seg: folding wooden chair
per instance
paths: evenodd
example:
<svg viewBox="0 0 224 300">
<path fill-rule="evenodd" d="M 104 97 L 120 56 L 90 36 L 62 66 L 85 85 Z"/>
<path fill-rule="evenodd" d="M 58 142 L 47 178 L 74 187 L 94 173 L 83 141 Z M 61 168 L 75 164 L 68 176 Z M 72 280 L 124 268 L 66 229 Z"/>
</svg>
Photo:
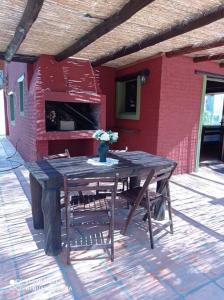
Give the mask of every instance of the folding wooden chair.
<svg viewBox="0 0 224 300">
<path fill-rule="evenodd" d="M 143 219 L 144 220 L 148 219 L 148 227 L 149 231 L 151 248 L 154 249 L 154 241 L 153 237 L 154 233 L 152 229 L 152 217 L 156 219 L 160 209 L 165 209 L 167 204 L 168 211 L 169 221 L 161 227 L 163 229 L 168 226 L 170 226 L 170 232 L 173 233 L 173 223 L 172 218 L 171 203 L 169 185 L 169 180 L 176 166 L 175 162 L 173 165 L 162 169 L 157 171 L 151 170 L 145 180 L 143 185 L 141 186 L 130 189 L 119 194 L 119 196 L 127 201 L 131 204 L 131 209 L 129 213 L 128 217 L 126 221 L 123 233 L 125 234 L 133 216 L 139 206 L 140 205 L 144 207 L 147 212 Z M 157 190 L 155 191 L 149 188 L 149 185 L 153 183 L 157 183 Z M 157 230 L 158 234 L 161 230 Z"/>
<path fill-rule="evenodd" d="M 114 209 L 118 180 L 119 176 L 117 175 L 112 178 L 88 178 L 84 179 L 76 178 L 70 174 L 65 176 L 64 177 L 64 192 L 65 196 L 66 222 L 66 261 L 68 265 L 70 262 L 70 254 L 71 250 L 78 251 L 83 250 L 104 248 L 102 249 L 111 249 L 109 254 L 112 262 L 114 259 Z M 71 228 L 75 229 L 90 228 L 86 232 L 90 234 L 91 231 L 94 227 L 94 230 L 104 227 L 108 228 L 108 235 L 103 237 L 102 232 L 99 237 L 83 238 L 81 243 L 76 242 L 74 245 L 71 243 L 72 239 Z M 95 243 L 92 242 L 95 238 Z M 80 195 L 79 191 L 83 193 Z"/>
<path fill-rule="evenodd" d="M 44 158 L 42 159 L 49 160 L 50 160 L 62 158 L 67 158 L 71 157 L 70 154 L 69 150 L 66 148 L 64 153 L 60 153 L 52 155 L 42 157 Z M 64 192 L 63 194 L 64 189 L 62 188 L 61 187 L 60 194 L 60 208 L 66 207 L 65 206 L 63 199 L 64 201 Z M 79 192 L 80 194 L 81 196 L 81 192 Z"/>
</svg>

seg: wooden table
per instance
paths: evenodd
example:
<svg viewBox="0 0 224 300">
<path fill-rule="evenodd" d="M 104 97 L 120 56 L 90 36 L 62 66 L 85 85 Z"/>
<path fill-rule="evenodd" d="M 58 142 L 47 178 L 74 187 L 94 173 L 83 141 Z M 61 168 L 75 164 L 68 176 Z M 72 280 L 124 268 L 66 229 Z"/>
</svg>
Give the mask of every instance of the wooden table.
<svg viewBox="0 0 224 300">
<path fill-rule="evenodd" d="M 132 151 L 128 152 L 121 152 L 110 155 L 114 158 L 119 159 L 119 164 L 112 166 L 94 166 L 87 163 L 88 157 L 84 156 L 57 159 L 53 160 L 41 160 L 39 161 L 26 163 L 26 166 L 30 173 L 30 182 L 32 201 L 32 208 L 33 224 L 35 229 L 44 229 L 45 237 L 45 254 L 55 256 L 61 252 L 61 227 L 60 204 L 60 190 L 63 186 L 63 176 L 68 173 L 71 173 L 78 177 L 96 177 L 114 176 L 117 172 L 120 177 L 130 177 L 135 178 L 144 174 L 147 174 L 152 169 L 157 170 L 175 163 L 174 161 L 158 156 L 152 155 L 142 151 Z M 136 180 L 132 180 L 132 185 L 136 184 Z"/>
</svg>

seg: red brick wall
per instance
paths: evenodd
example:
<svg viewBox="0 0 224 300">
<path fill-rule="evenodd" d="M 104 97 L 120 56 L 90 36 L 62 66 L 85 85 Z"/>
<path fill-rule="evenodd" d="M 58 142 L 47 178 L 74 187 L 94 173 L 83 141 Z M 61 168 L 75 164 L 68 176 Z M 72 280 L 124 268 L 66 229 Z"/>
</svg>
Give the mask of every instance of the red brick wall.
<svg viewBox="0 0 224 300">
<path fill-rule="evenodd" d="M 177 171 L 179 173 L 193 172 L 195 165 L 195 158 L 200 111 L 203 77 L 195 74 L 196 69 L 220 74 L 224 74 L 224 71 L 215 63 L 208 62 L 204 63 L 193 63 L 192 58 L 184 57 L 169 58 L 163 57 L 162 69 L 161 88 L 160 101 L 157 148 L 157 154 L 162 155 L 177 160 L 178 164 Z"/>
<path fill-rule="evenodd" d="M 114 144 L 114 148 L 122 149 L 128 146 L 129 150 L 144 150 L 152 153 L 156 153 L 158 119 L 159 109 L 161 66 L 162 59 L 157 57 L 156 59 L 145 61 L 129 67 L 119 70 L 114 73 L 114 69 L 110 70 L 104 66 L 97 70 L 101 73 L 100 80 L 101 78 L 100 85 L 101 89 L 108 99 L 107 104 L 107 127 L 119 131 L 119 138 L 118 143 Z M 150 74 L 146 82 L 141 89 L 140 120 L 126 120 L 116 119 L 115 114 L 115 78 L 121 76 L 131 73 L 134 73 L 142 70 L 146 68 L 150 69 Z"/>
<path fill-rule="evenodd" d="M 79 139 L 75 140 L 63 140 L 63 142 L 59 143 L 57 142 L 59 141 L 52 140 L 48 142 L 48 151 L 53 154 L 56 153 L 63 153 L 65 149 L 69 149 L 69 152 L 71 156 L 87 155 L 94 155 L 92 154 L 96 151 L 95 146 L 95 141 L 94 141 L 91 139 Z M 57 148 L 57 152 L 55 152 L 55 148 Z"/>
<path fill-rule="evenodd" d="M 17 143 L 17 148 L 20 153 L 25 160 L 31 160 L 36 158 L 36 111 L 35 94 L 35 90 L 31 88 L 28 90 L 27 80 L 28 82 L 27 64 L 11 62 L 10 64 L 5 65 L 5 71 L 8 78 L 8 84 L 6 85 L 5 92 L 7 108 L 7 119 L 10 120 L 9 111 L 9 106 L 7 93 L 11 91 L 14 92 L 15 110 L 15 125 L 12 125 L 9 120 L 9 138 L 15 146 Z M 20 115 L 19 94 L 19 86 L 16 80 L 23 74 L 25 75 L 24 104 L 24 115 Z"/>
<path fill-rule="evenodd" d="M 115 81 L 116 73 L 116 69 L 108 67 L 100 67 L 95 69 L 95 71 L 97 82 L 98 87 L 100 91 L 103 95 L 106 95 L 106 107 L 107 105 L 106 114 L 106 128 L 110 129 L 114 127 L 115 125 L 115 104 L 116 90 Z"/>
<path fill-rule="evenodd" d="M 42 89 L 47 90 L 58 92 L 62 92 L 69 91 L 70 94 L 83 91 L 88 92 L 97 93 L 97 85 L 94 72 L 93 71 L 90 62 L 86 60 L 72 59 L 68 59 L 61 62 L 57 62 L 50 56 L 42 55 L 38 61 L 38 65 L 40 69 L 39 78 L 41 85 Z"/>
<path fill-rule="evenodd" d="M 160 100 L 159 122 L 158 133 L 157 153 L 168 157 L 177 160 L 178 164 L 177 168 L 177 172 L 190 172 L 193 170 L 195 158 L 195 148 L 197 137 L 198 122 L 200 113 L 200 103 L 202 87 L 202 77 L 198 76 L 194 74 L 194 65 L 191 58 L 178 58 L 168 59 L 164 57 L 162 67 L 162 80 Z"/>
<path fill-rule="evenodd" d="M 110 101 L 107 105 L 107 123 L 110 127 L 119 128 L 119 141 L 114 146 L 114 148 L 123 148 L 127 145 L 130 150 L 142 150 L 146 151 L 174 159 L 178 162 L 177 173 L 193 172 L 195 165 L 195 157 L 199 120 L 203 77 L 195 74 L 195 69 L 218 74 L 224 74 L 224 70 L 219 68 L 218 64 L 210 62 L 198 63 L 193 63 L 192 59 L 187 57 L 182 57 L 170 58 L 162 57 L 142 62 L 115 72 L 106 67 L 102 67 L 97 70 L 100 72 L 100 86 Z M 120 120 L 115 118 L 115 78 L 127 74 L 133 73 L 149 67 L 150 75 L 145 85 L 142 86 L 141 93 L 141 111 L 140 120 Z"/>
<path fill-rule="evenodd" d="M 116 127 L 121 128 L 120 133 L 119 147 L 123 149 L 126 145 L 131 150 L 141 150 L 156 154 L 157 134 L 158 121 L 159 107 L 159 101 L 161 84 L 160 80 L 161 76 L 161 68 L 162 58 L 156 58 L 156 59 L 145 61 L 138 64 L 121 70 L 117 72 L 117 76 L 121 76 L 125 75 L 129 73 L 134 73 L 142 70 L 146 68 L 150 69 L 150 74 L 147 79 L 145 84 L 141 86 L 141 92 L 140 115 L 140 120 L 126 120 L 116 119 Z"/>
</svg>

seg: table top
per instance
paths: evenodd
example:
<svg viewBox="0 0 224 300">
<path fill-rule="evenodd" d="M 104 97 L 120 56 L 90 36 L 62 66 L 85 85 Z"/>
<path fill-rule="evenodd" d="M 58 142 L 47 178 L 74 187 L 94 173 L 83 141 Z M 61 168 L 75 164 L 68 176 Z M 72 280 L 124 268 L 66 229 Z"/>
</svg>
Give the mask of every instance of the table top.
<svg viewBox="0 0 224 300">
<path fill-rule="evenodd" d="M 157 170 L 167 166 L 173 165 L 175 162 L 160 156 L 150 154 L 146 152 L 140 151 L 128 151 L 126 152 L 117 152 L 109 155 L 119 160 L 118 164 L 111 166 L 96 166 L 86 163 L 89 157 L 85 156 L 79 156 L 68 158 L 62 158 L 51 160 L 41 160 L 33 162 L 29 162 L 25 163 L 26 167 L 36 180 L 41 184 L 51 182 L 56 186 L 61 186 L 63 182 L 63 176 L 66 174 L 72 174 L 76 177 L 99 177 L 112 176 L 118 173 L 121 178 L 125 176 L 129 177 L 133 176 L 137 176 L 143 173 L 147 173 L 149 170 L 153 169 Z"/>
</svg>

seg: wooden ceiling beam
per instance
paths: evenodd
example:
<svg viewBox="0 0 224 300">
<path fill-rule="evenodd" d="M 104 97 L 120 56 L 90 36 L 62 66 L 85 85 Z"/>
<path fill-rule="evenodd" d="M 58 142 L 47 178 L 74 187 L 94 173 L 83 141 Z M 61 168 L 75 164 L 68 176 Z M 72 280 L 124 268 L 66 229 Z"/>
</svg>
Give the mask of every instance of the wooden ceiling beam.
<svg viewBox="0 0 224 300">
<path fill-rule="evenodd" d="M 25 37 L 32 25 L 35 21 L 42 7 L 44 0 L 27 0 L 27 4 L 21 19 L 16 29 L 13 37 L 7 48 L 6 52 L 5 53 L 5 60 L 9 62 L 13 59 L 13 57 L 19 48 Z"/>
<path fill-rule="evenodd" d="M 12 59 L 11 61 L 26 63 L 35 63 L 33 62 L 37 61 L 38 57 L 36 56 L 29 55 L 15 54 Z M 5 52 L 0 52 L 0 58 L 1 60 L 5 60 Z"/>
<path fill-rule="evenodd" d="M 210 49 L 224 46 L 224 38 L 220 38 L 222 39 L 217 39 L 212 41 L 206 42 L 208 41 L 197 44 L 193 45 L 193 44 L 183 47 L 181 47 L 165 53 L 166 57 L 172 57 L 180 55 L 188 54 L 196 52 Z"/>
<path fill-rule="evenodd" d="M 196 57 L 193 58 L 193 60 L 195 63 L 207 61 L 219 60 L 224 59 L 224 53 L 219 53 L 221 54 L 209 55 L 204 55 Z"/>
<path fill-rule="evenodd" d="M 216 79 L 220 79 L 222 80 L 224 79 L 224 75 L 219 74 L 206 71 L 202 70 L 200 70 L 196 69 L 195 72 L 195 74 L 202 76 L 206 75 L 208 78 Z"/>
<path fill-rule="evenodd" d="M 143 49 L 157 44 L 177 36 L 199 28 L 203 26 L 207 25 L 220 19 L 224 17 L 224 4 L 214 7 L 208 11 L 204 11 L 200 13 L 193 15 L 191 19 L 186 19 L 173 25 L 163 30 L 157 34 L 150 35 L 145 38 L 134 43 L 128 46 L 125 46 L 121 48 L 104 55 L 92 62 L 92 66 L 95 67 L 103 64 L 109 61 L 114 60 L 119 58 L 139 51 Z"/>
<path fill-rule="evenodd" d="M 55 57 L 56 61 L 61 61 L 77 53 L 95 41 L 99 38 L 112 30 L 126 21 L 136 13 L 155 0 L 143 0 L 139 1 L 133 0 L 129 0 L 121 9 L 93 28 L 87 33 L 81 37 L 70 46 L 59 53 Z"/>
</svg>

